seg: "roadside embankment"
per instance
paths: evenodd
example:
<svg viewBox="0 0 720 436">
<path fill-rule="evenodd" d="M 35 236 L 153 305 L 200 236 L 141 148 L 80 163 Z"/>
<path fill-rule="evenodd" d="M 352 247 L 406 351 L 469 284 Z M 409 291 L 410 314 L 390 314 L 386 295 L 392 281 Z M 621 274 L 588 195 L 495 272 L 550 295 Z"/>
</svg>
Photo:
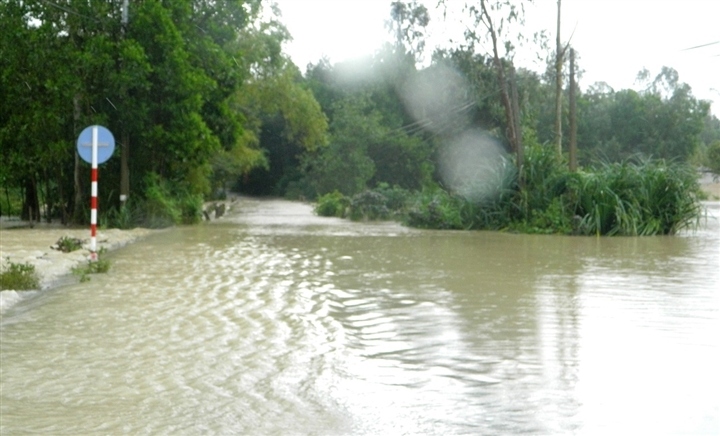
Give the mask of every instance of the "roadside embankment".
<svg viewBox="0 0 720 436">
<path fill-rule="evenodd" d="M 3 264 L 8 262 L 34 265 L 40 279 L 41 289 L 46 289 L 62 277 L 70 274 L 73 268 L 87 261 L 90 254 L 89 248 L 90 238 L 89 229 L 71 228 L 50 224 L 35 224 L 32 228 L 20 221 L 1 220 L 0 225 L 0 257 Z M 137 228 L 130 230 L 121 230 L 117 229 L 97 230 L 97 249 L 113 250 L 129 244 L 153 231 L 149 229 Z M 77 238 L 83 241 L 83 248 L 68 253 L 52 248 L 61 237 Z M 0 312 L 12 305 L 21 298 L 22 291 L 18 292 L 10 289 L 2 289 L 0 293 Z"/>
</svg>

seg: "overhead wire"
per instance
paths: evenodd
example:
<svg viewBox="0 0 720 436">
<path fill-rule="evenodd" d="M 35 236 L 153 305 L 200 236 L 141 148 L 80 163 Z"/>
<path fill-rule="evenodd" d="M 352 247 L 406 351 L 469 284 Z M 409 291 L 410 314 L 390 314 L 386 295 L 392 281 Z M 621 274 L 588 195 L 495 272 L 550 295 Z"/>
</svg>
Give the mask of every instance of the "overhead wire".
<svg viewBox="0 0 720 436">
<path fill-rule="evenodd" d="M 64 11 L 65 12 L 81 17 L 89 19 L 95 21 L 99 21 L 97 18 L 91 17 L 87 15 L 82 14 L 78 12 L 68 8 L 57 4 L 49 0 L 41 0 L 45 3 L 51 6 Z"/>
</svg>

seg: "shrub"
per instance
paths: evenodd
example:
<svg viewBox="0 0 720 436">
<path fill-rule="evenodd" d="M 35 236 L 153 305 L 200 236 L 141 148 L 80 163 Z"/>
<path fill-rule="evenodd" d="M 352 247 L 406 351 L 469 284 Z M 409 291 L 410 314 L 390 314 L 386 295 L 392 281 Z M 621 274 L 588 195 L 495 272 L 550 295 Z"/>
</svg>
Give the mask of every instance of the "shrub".
<svg viewBox="0 0 720 436">
<path fill-rule="evenodd" d="M 390 212 L 386 205 L 388 200 L 384 195 L 375 191 L 367 190 L 353 196 L 350 202 L 350 211 L 349 215 L 351 220 L 381 220 L 389 218 Z"/>
<path fill-rule="evenodd" d="M 413 205 L 408 212 L 405 221 L 406 224 L 412 227 L 435 229 L 457 229 L 470 228 L 471 226 L 464 225 L 461 212 L 461 204 L 465 201 L 454 196 L 441 189 L 437 188 L 432 190 L 427 189 L 418 194 Z"/>
<path fill-rule="evenodd" d="M 337 190 L 319 197 L 316 207 L 315 205 L 315 213 L 320 216 L 334 217 L 338 217 L 342 218 L 345 217 L 346 211 L 350 204 L 350 200 L 338 191 Z"/>
<path fill-rule="evenodd" d="M 391 215 L 400 215 L 406 212 L 411 195 L 409 191 L 396 185 L 391 187 L 386 183 L 381 183 L 373 190 L 386 198 L 385 204 L 386 208 L 390 211 Z"/>
<path fill-rule="evenodd" d="M 201 196 L 197 195 L 187 195 L 180 198 L 179 200 L 181 212 L 181 222 L 184 224 L 197 224 L 202 220 L 203 206 L 203 200 Z"/>
<path fill-rule="evenodd" d="M 63 236 L 56 242 L 57 249 L 65 253 L 68 253 L 82 248 L 82 240 L 76 238 L 72 238 L 67 236 Z"/>
<path fill-rule="evenodd" d="M 0 275 L 0 290 L 31 290 L 40 288 L 40 280 L 34 265 L 27 263 L 22 264 L 10 262 L 9 258 L 6 259 L 7 265 L 3 266 Z"/>
<path fill-rule="evenodd" d="M 144 223 L 151 228 L 160 228 L 180 224 L 182 215 L 181 210 L 178 206 L 175 198 L 171 195 L 166 182 L 160 179 L 159 175 L 151 174 L 147 177 L 147 185 L 144 204 L 141 206 L 145 215 Z"/>
</svg>

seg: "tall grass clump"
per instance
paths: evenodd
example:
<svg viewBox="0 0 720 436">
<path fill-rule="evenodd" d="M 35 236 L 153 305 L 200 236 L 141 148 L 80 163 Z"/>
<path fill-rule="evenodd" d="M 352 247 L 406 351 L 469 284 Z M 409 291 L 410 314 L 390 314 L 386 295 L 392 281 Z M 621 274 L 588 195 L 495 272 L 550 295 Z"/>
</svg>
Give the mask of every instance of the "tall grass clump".
<svg viewBox="0 0 720 436">
<path fill-rule="evenodd" d="M 144 213 L 144 224 L 151 228 L 161 228 L 179 224 L 181 220 L 182 213 L 175 197 L 171 193 L 167 182 L 162 180 L 155 174 L 150 174 L 146 180 L 145 201 L 141 207 Z"/>
<path fill-rule="evenodd" d="M 675 234 L 680 230 L 697 224 L 702 214 L 700 192 L 695 170 L 688 165 L 659 160 L 627 161 L 612 163 L 602 163 L 573 173 L 568 170 L 567 161 L 556 153 L 553 147 L 532 143 L 526 149 L 524 167 L 519 171 L 509 171 L 499 168 L 489 177 L 483 178 L 496 184 L 491 195 L 471 196 L 445 189 L 437 185 L 428 187 L 411 195 L 408 191 L 394 193 L 388 186 L 380 186 L 373 191 L 365 191 L 348 200 L 339 193 L 329 194 L 321 199 L 317 210 L 327 210 L 327 215 L 344 216 L 338 210 L 348 211 L 352 219 L 384 219 L 400 212 L 405 224 L 414 227 L 433 229 L 473 229 L 508 230 L 526 233 L 548 233 L 586 235 L 617 235 L 634 236 Z"/>
<path fill-rule="evenodd" d="M 608 235 L 667 235 L 697 224 L 702 213 L 702 207 L 699 200 L 700 191 L 695 172 L 690 166 L 658 160 L 648 160 L 637 163 L 627 161 L 616 163 L 605 163 L 588 172 L 579 173 L 570 187 L 575 201 L 575 214 L 580 217 L 579 227 L 584 234 Z"/>
<path fill-rule="evenodd" d="M 118 208 L 113 208 L 109 210 L 105 217 L 106 223 L 105 221 L 104 226 L 126 230 L 127 229 L 131 229 L 141 224 L 144 216 L 140 208 L 138 203 L 131 199 L 129 199 Z"/>
<path fill-rule="evenodd" d="M 5 264 L 0 267 L 0 290 L 34 290 L 40 288 L 40 280 L 34 265 L 27 263 L 16 263 L 12 262 L 7 258 Z"/>
</svg>

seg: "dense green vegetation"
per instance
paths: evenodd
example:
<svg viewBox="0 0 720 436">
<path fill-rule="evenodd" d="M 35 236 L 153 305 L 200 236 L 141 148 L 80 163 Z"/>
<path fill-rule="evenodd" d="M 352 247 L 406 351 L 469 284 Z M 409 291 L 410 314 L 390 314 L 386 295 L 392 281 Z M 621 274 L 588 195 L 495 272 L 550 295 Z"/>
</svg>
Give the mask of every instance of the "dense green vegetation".
<svg viewBox="0 0 720 436">
<path fill-rule="evenodd" d="M 27 263 L 14 263 L 7 259 L 0 267 L 0 290 L 37 290 L 40 286 L 40 280 L 34 265 Z"/>
<path fill-rule="evenodd" d="M 532 40 L 519 34 L 522 21 L 521 1 L 468 0 L 471 23 L 464 43 L 426 55 L 424 36 L 427 23 L 442 16 L 413 1 L 392 3 L 387 26 L 392 40 L 369 58 L 335 64 L 320 59 L 302 74 L 282 51 L 290 36 L 277 17 L 259 0 L 130 2 L 129 19 L 123 22 L 122 2 L 65 0 L 61 2 L 0 2 L 0 155 L 0 214 L 81 224 L 88 220 L 89 166 L 76 157 L 75 140 L 85 125 L 104 124 L 116 135 L 116 154 L 100 170 L 100 224 L 122 228 L 190 224 L 200 221 L 203 203 L 232 189 L 255 195 L 272 195 L 318 201 L 318 214 L 356 219 L 399 219 L 412 226 L 459 229 L 508 229 L 512 231 L 618 235 L 669 234 L 696 221 L 700 210 L 695 168 L 704 167 L 720 174 L 720 122 L 671 68 L 638 74 L 644 91 L 615 90 L 601 83 L 578 92 L 573 116 L 567 88 L 560 93 L 562 119 L 556 124 L 557 83 L 568 84 L 566 61 L 558 81 L 556 55 L 548 50 L 548 69 L 542 74 L 513 65 L 513 54 L 526 43 L 546 48 L 543 38 Z M 577 145 L 578 170 L 568 168 L 570 143 Z M 558 135 L 557 128 L 577 134 Z M 504 19 L 508 26 L 493 26 Z"/>
</svg>

